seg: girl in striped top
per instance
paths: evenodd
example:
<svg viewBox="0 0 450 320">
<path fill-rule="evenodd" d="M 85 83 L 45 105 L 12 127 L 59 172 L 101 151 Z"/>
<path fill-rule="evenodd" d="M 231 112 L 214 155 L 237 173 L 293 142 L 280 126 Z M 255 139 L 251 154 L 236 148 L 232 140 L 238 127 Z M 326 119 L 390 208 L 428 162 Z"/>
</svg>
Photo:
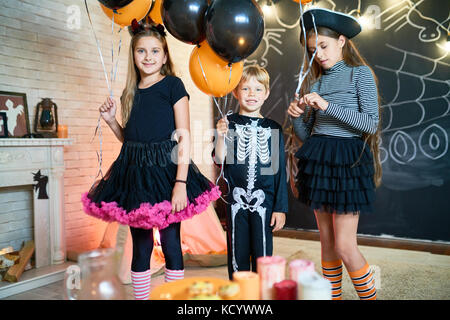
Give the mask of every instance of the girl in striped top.
<svg viewBox="0 0 450 320">
<path fill-rule="evenodd" d="M 381 166 L 379 158 L 380 114 L 377 85 L 375 76 L 350 39 L 361 31 L 361 26 L 352 16 L 324 9 L 312 9 L 305 12 L 302 17 L 305 26 L 308 57 L 304 62 L 306 69 L 316 50 L 310 72 L 301 87 L 300 94 L 289 106 L 288 113 L 291 117 L 295 133 L 304 144 L 295 155 L 298 159 L 298 172 L 296 185 L 299 195 L 299 200 L 311 207 L 314 211 L 319 230 L 322 250 L 322 268 L 324 277 L 332 282 L 332 299 L 341 300 L 342 262 L 346 266 L 360 299 L 376 299 L 376 291 L 372 271 L 357 246 L 357 230 L 360 213 L 371 212 L 375 194 L 375 187 L 379 185 L 381 180 Z M 313 20 L 317 26 L 317 38 L 314 28 Z M 304 42 L 304 34 L 299 39 Z"/>
</svg>

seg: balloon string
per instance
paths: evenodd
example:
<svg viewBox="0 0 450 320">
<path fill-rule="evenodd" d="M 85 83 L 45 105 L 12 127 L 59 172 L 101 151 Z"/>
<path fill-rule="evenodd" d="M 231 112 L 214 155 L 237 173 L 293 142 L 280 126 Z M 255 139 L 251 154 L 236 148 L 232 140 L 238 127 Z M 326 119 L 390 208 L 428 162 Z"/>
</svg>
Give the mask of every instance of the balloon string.
<svg viewBox="0 0 450 320">
<path fill-rule="evenodd" d="M 218 185 L 219 182 L 221 178 L 224 180 L 227 185 L 227 194 L 225 195 L 228 195 L 230 191 L 230 187 L 228 179 L 225 177 L 224 173 L 225 151 L 224 149 L 222 156 L 220 167 L 221 168 L 220 173 L 216 180 L 215 184 Z M 201 60 L 199 55 L 197 55 L 198 60 L 202 73 L 204 79 L 209 89 L 209 87 L 208 80 L 204 71 Z M 221 118 L 224 118 L 225 116 L 220 107 L 218 102 L 215 97 L 211 95 L 212 98 L 221 116 Z M 228 135 L 224 135 L 223 140 L 224 138 L 224 147 L 226 144 L 226 139 L 230 140 L 232 139 L 226 136 Z M 223 198 L 221 194 L 220 197 L 226 204 L 230 204 Z M 232 110 L 229 110 L 226 114 L 226 116 L 232 114 Z M 230 71 L 230 81 L 231 79 L 231 69 Z M 226 109 L 226 105 L 225 103 L 225 107 Z"/>
<path fill-rule="evenodd" d="M 109 93 L 111 97 L 112 95 L 111 87 L 109 82 L 107 73 L 103 57 L 100 46 L 99 41 L 96 35 L 91 18 L 87 3 L 87 0 L 85 0 L 85 5 L 87 13 L 91 28 L 92 32 L 93 32 L 97 47 L 97 48 L 101 62 L 103 68 L 104 74 L 106 81 Z"/>
<path fill-rule="evenodd" d="M 99 144 L 100 148 L 99 151 L 96 151 L 98 164 L 98 170 L 96 175 L 94 179 L 98 179 L 97 178 L 100 174 L 101 178 L 103 178 L 102 165 L 102 135 L 101 118 L 101 114 L 98 118 L 97 125 L 93 136 L 91 140 L 91 144 L 97 133 L 98 131 L 99 139 Z"/>
<path fill-rule="evenodd" d="M 306 77 L 310 71 L 316 54 L 317 52 L 318 36 L 317 29 L 315 21 L 315 18 L 313 14 L 311 14 L 315 33 L 316 47 L 312 56 L 309 62 L 308 67 L 305 73 L 303 72 L 304 70 L 304 63 L 302 63 L 301 70 L 300 70 L 298 86 L 297 85 L 296 93 L 299 94 L 300 89 L 303 82 Z M 302 31 L 304 38 L 304 47 L 303 60 L 305 60 L 307 56 L 307 47 L 306 32 L 304 24 L 304 19 L 302 19 L 303 15 L 303 8 L 300 0 L 299 5 L 300 3 L 300 15 L 301 19 Z"/>
<path fill-rule="evenodd" d="M 222 157 L 220 167 L 220 173 L 216 180 L 215 184 L 218 185 L 219 182 L 221 178 L 224 180 L 227 186 L 227 193 L 225 196 L 229 195 L 230 189 L 230 185 L 228 180 L 225 176 L 224 174 L 224 170 L 225 156 L 226 148 L 224 148 L 222 155 Z M 226 140 L 232 140 L 231 138 L 227 136 L 227 134 L 223 136 L 223 141 L 225 147 L 226 145 Z M 221 193 L 220 198 L 227 204 L 231 204 L 225 200 L 222 196 L 222 194 Z M 215 102 L 218 109 L 220 110 L 220 109 L 216 100 L 214 96 L 213 98 L 214 102 Z M 230 109 L 226 114 L 226 116 L 230 115 L 233 113 Z"/>
<path fill-rule="evenodd" d="M 113 37 L 114 31 L 114 22 L 115 14 L 113 10 L 111 25 L 111 70 L 110 72 L 111 86 L 113 85 L 113 81 L 114 65 L 114 41 Z M 111 95 L 112 97 L 112 94 Z"/>
<path fill-rule="evenodd" d="M 87 0 L 85 0 L 85 6 L 88 18 L 96 43 L 97 48 L 101 62 L 106 82 L 110 97 L 112 98 L 113 94 L 112 87 L 109 81 L 102 52 L 101 51 L 101 47 L 94 28 L 88 7 Z M 97 179 L 100 174 L 103 179 L 102 164 L 102 140 L 103 140 L 102 136 L 101 117 L 100 113 L 97 121 L 97 125 L 93 136 L 91 140 L 91 144 L 98 132 L 99 138 L 99 151 L 96 151 L 98 163 L 98 169 L 96 177 L 93 179 Z M 112 21 L 112 32 L 113 34 L 114 20 L 114 14 L 113 12 Z M 113 52 L 112 54 L 112 58 L 114 61 Z"/>
<path fill-rule="evenodd" d="M 121 34 L 122 28 L 120 28 L 118 32 L 120 36 L 119 41 L 118 49 L 118 53 L 117 55 L 115 68 L 114 75 L 112 79 L 113 83 L 115 81 L 117 73 L 118 68 L 118 64 L 120 60 L 120 58 L 119 60 L 121 50 L 122 42 L 122 32 Z"/>
</svg>

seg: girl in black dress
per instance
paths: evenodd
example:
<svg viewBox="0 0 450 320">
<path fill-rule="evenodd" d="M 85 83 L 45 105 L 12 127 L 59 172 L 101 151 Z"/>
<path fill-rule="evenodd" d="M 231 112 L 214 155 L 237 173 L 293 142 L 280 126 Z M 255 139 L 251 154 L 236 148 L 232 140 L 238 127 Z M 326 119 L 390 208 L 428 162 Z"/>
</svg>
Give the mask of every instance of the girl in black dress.
<svg viewBox="0 0 450 320">
<path fill-rule="evenodd" d="M 215 185 L 202 175 L 189 156 L 190 140 L 189 96 L 181 80 L 174 75 L 172 63 L 170 58 L 164 30 L 162 26 L 142 25 L 131 38 L 129 57 L 127 83 L 121 97 L 122 125 L 115 118 L 117 104 L 109 97 L 99 109 L 103 118 L 123 145 L 120 154 L 107 173 L 100 181 L 96 182 L 89 192 L 84 194 L 82 200 L 86 213 L 106 221 L 115 221 L 130 226 L 133 242 L 133 253 L 131 273 L 135 299 L 148 299 L 150 290 L 150 259 L 153 247 L 152 229 L 157 227 L 160 231 L 162 249 L 166 260 L 165 280 L 170 281 L 184 278 L 184 269 L 180 239 L 180 222 L 206 210 L 210 202 L 219 198 L 221 192 Z"/>
<path fill-rule="evenodd" d="M 290 104 L 288 112 L 292 119 L 294 130 L 303 144 L 296 154 L 298 161 L 297 187 L 300 201 L 314 210 L 320 234 L 323 276 L 332 282 L 332 298 L 339 301 L 342 297 L 341 283 L 344 264 L 361 300 L 375 300 L 377 296 L 372 270 L 357 246 L 357 231 L 360 214 L 371 213 L 375 197 L 375 189 L 381 182 L 382 171 L 379 154 L 380 128 L 380 108 L 376 78 L 371 69 L 361 55 L 351 39 L 361 32 L 361 26 L 355 18 L 349 15 L 320 8 L 307 10 L 301 18 L 305 27 L 306 35 L 302 33 L 302 42 L 305 37 L 309 56 L 305 61 L 305 67 L 313 58 L 311 70 L 301 87 L 300 96 Z"/>
</svg>

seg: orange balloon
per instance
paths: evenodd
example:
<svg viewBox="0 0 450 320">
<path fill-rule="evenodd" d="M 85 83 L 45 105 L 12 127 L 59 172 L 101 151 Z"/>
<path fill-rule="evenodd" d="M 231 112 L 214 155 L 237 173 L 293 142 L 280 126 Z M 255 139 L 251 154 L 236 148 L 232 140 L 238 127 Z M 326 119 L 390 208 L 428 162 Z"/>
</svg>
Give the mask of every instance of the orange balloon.
<svg viewBox="0 0 450 320">
<path fill-rule="evenodd" d="M 100 5 L 104 13 L 112 20 L 113 14 L 114 14 L 114 22 L 122 27 L 125 27 L 131 25 L 133 19 L 136 19 L 138 21 L 142 20 L 147 14 L 151 6 L 152 0 L 133 0 L 132 2 L 125 6 L 117 10 L 115 14 L 113 10 L 106 7 L 100 3 Z"/>
<path fill-rule="evenodd" d="M 311 2 L 313 0 L 301 0 L 301 3 L 304 4 Z M 298 3 L 299 3 L 299 0 L 292 0 L 294 1 Z"/>
<path fill-rule="evenodd" d="M 228 65 L 228 62 L 220 58 L 212 49 L 205 40 L 200 45 L 200 47 L 194 47 L 191 54 L 189 64 L 189 69 L 191 77 L 196 86 L 204 93 L 217 97 L 223 97 L 234 89 L 239 83 L 243 70 L 243 61 L 238 62 L 231 65 L 231 69 Z M 203 76 L 202 67 L 206 77 Z M 230 77 L 230 68 L 231 70 L 231 80 Z"/>
<path fill-rule="evenodd" d="M 153 22 L 157 24 L 163 24 L 161 13 L 161 6 L 162 0 L 155 0 L 154 3 L 153 7 L 151 10 L 149 15 Z"/>
</svg>

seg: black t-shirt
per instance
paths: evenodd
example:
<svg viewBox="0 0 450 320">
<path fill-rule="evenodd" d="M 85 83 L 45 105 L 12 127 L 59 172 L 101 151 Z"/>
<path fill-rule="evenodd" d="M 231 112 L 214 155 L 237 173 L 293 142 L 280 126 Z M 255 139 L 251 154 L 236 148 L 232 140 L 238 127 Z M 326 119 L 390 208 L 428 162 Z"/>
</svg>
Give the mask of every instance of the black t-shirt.
<svg viewBox="0 0 450 320">
<path fill-rule="evenodd" d="M 166 76 L 162 80 L 145 89 L 136 89 L 133 105 L 129 119 L 124 130 L 124 137 L 125 141 L 131 141 L 148 143 L 164 141 L 170 139 L 175 128 L 174 112 L 173 107 L 179 100 L 185 96 L 190 97 L 185 89 L 184 85 L 180 78 L 173 76 Z"/>
</svg>

